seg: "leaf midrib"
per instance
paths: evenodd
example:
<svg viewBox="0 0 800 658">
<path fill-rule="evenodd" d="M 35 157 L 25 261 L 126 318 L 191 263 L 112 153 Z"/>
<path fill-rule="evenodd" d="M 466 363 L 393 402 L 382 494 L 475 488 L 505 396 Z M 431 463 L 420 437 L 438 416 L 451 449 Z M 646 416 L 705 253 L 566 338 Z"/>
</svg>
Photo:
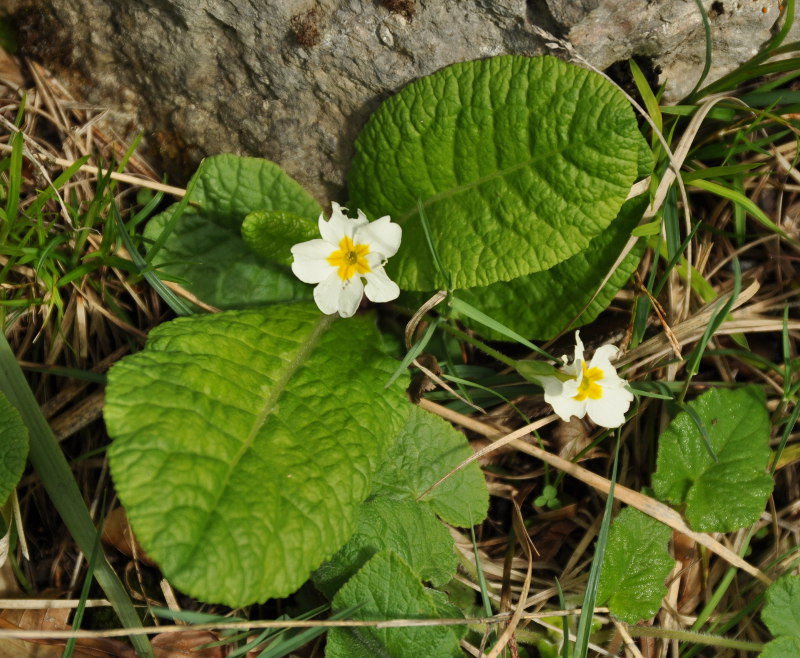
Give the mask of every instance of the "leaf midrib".
<svg viewBox="0 0 800 658">
<path fill-rule="evenodd" d="M 201 537 L 205 535 L 214 511 L 224 497 L 233 475 L 244 456 L 252 447 L 256 437 L 275 407 L 280 397 L 286 389 L 291 379 L 304 364 L 324 334 L 336 319 L 335 315 L 325 316 L 321 318 L 308 336 L 304 341 L 294 357 L 284 365 L 269 394 L 265 399 L 261 409 L 254 421 L 250 431 L 234 457 L 230 461 L 225 476 L 221 482 L 216 499 L 205 511 L 205 520 L 195 537 Z M 203 544 L 199 541 L 195 541 L 193 549 L 181 563 L 175 565 L 175 572 L 180 572 L 185 564 L 192 564 L 195 553 Z"/>
<path fill-rule="evenodd" d="M 593 134 L 589 139 L 569 143 L 560 148 L 553 149 L 547 152 L 535 154 L 523 161 L 505 168 L 500 168 L 486 175 L 436 193 L 421 201 L 423 208 L 427 208 L 437 201 L 455 196 L 462 192 L 479 186 L 489 181 L 499 178 L 504 178 L 508 175 L 518 170 L 529 167 L 540 160 L 546 160 L 556 155 L 566 152 L 575 147 L 579 147 L 595 141 L 597 135 Z M 403 224 L 411 217 L 418 213 L 418 206 L 414 205 L 413 207 L 400 214 L 396 220 L 398 224 Z"/>
</svg>

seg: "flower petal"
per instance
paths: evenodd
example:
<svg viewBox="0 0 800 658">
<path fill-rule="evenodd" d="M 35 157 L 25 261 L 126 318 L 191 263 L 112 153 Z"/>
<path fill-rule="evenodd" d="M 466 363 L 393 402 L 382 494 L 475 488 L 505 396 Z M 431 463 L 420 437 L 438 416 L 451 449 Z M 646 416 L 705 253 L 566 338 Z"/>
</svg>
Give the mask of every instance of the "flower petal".
<svg viewBox="0 0 800 658">
<path fill-rule="evenodd" d="M 537 378 L 544 390 L 545 399 L 556 397 L 562 395 L 563 387 L 564 382 L 556 377 L 546 376 L 541 376 Z"/>
<path fill-rule="evenodd" d="M 320 233 L 323 239 L 330 244 L 338 248 L 342 238 L 346 236 L 352 239 L 355 231 L 360 226 L 367 223 L 366 217 L 359 217 L 359 219 L 351 219 L 345 214 L 346 208 L 342 208 L 338 203 L 332 201 L 332 212 L 330 218 L 327 222 L 324 219 L 324 215 L 320 214 L 318 222 Z"/>
<path fill-rule="evenodd" d="M 574 353 L 574 360 L 573 365 L 577 364 L 577 367 L 580 372 L 582 369 L 582 363 L 584 360 L 584 346 L 580 338 L 579 334 L 579 330 L 576 330 L 575 335 L 575 339 L 576 343 Z"/>
<path fill-rule="evenodd" d="M 339 300 L 342 289 L 342 281 L 335 270 L 330 275 L 316 286 L 313 292 L 314 299 L 319 309 L 324 313 L 330 315 L 336 313 L 339 308 Z"/>
<path fill-rule="evenodd" d="M 603 388 L 603 398 L 596 400 L 587 400 L 587 410 L 589 417 L 595 424 L 609 428 L 615 428 L 620 426 L 625 421 L 624 417 L 630 406 L 630 403 L 633 398 L 632 394 L 624 387 L 617 388 Z"/>
<path fill-rule="evenodd" d="M 344 318 L 353 316 L 358 308 L 364 294 L 364 287 L 359 276 L 355 276 L 347 281 L 340 291 L 338 301 L 338 311 L 340 316 Z"/>
<path fill-rule="evenodd" d="M 291 268 L 294 274 L 302 281 L 306 283 L 319 283 L 336 269 L 328 263 L 327 259 L 332 252 L 331 245 L 322 239 L 315 239 L 292 246 L 291 252 L 294 258 Z"/>
<path fill-rule="evenodd" d="M 611 365 L 610 360 L 618 354 L 619 350 L 617 347 L 611 344 L 605 344 L 598 348 L 593 355 L 589 367 L 598 367 L 605 371 L 610 368 L 616 374 L 616 369 Z"/>
<path fill-rule="evenodd" d="M 572 415 L 582 418 L 586 412 L 586 402 L 574 399 L 578 386 L 578 382 L 574 379 L 563 381 L 554 377 L 543 376 L 538 378 L 544 390 L 544 400 L 553 407 L 554 412 L 560 416 L 564 421 L 568 421 Z"/>
<path fill-rule="evenodd" d="M 562 395 L 548 399 L 546 394 L 544 400 L 551 404 L 555 413 L 563 420 L 568 422 L 573 415 L 579 418 L 583 418 L 587 410 L 587 404 L 586 400 L 581 401 Z"/>
<path fill-rule="evenodd" d="M 357 242 L 369 245 L 371 250 L 380 253 L 383 259 L 391 257 L 398 251 L 402 237 L 402 229 L 398 224 L 392 223 L 389 216 L 384 216 L 370 223 L 359 227 L 357 231 Z"/>
<path fill-rule="evenodd" d="M 395 299 L 399 296 L 400 292 L 398 285 L 389 278 L 382 267 L 380 267 L 363 275 L 367 282 L 364 292 L 369 300 L 378 303 L 387 302 Z"/>
</svg>

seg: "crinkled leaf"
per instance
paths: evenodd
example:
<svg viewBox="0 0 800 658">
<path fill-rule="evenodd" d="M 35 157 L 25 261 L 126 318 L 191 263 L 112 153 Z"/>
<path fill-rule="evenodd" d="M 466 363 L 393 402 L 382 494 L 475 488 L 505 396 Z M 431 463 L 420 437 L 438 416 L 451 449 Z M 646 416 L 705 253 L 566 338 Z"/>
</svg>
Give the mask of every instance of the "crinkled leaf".
<svg viewBox="0 0 800 658">
<path fill-rule="evenodd" d="M 262 258 L 278 263 L 285 266 L 290 266 L 292 262 L 291 247 L 299 243 L 320 237 L 317 222 L 290 212 L 282 211 L 256 211 L 246 216 L 241 228 L 242 238 L 250 249 Z"/>
<path fill-rule="evenodd" d="M 518 333 L 529 338 L 547 340 L 562 330 L 580 313 L 620 254 L 648 203 L 646 197 L 638 197 L 625 203 L 619 215 L 606 230 L 592 240 L 587 249 L 545 271 L 523 276 L 508 282 L 500 282 L 459 292 L 461 298 Z M 577 327 L 590 323 L 608 306 L 636 269 L 647 244 L 641 239 L 616 269 L 604 287 L 572 326 Z M 479 324 L 465 319 L 467 324 L 492 340 L 506 340 L 503 336 Z"/>
<path fill-rule="evenodd" d="M 353 615 L 353 619 L 377 619 L 442 618 L 443 594 L 425 588 L 407 563 L 392 551 L 383 551 L 372 558 L 340 589 L 333 601 L 333 610 L 341 610 L 354 605 L 363 604 Z M 459 633 L 447 626 L 427 626 L 421 627 L 386 628 L 364 627 L 333 628 L 329 631 L 325 658 L 372 658 L 383 656 L 406 658 L 427 656 L 441 658 L 462 655 L 459 645 Z"/>
<path fill-rule="evenodd" d="M 28 452 L 28 431 L 19 413 L 4 395 L 0 392 L 0 507 L 4 504 L 17 485 L 24 471 Z"/>
<path fill-rule="evenodd" d="M 679 413 L 660 437 L 656 472 L 653 476 L 653 487 L 657 497 L 685 507 L 685 515 L 693 529 L 705 532 L 729 532 L 753 523 L 758 520 L 774 482 L 766 470 L 770 453 L 769 444 L 770 425 L 763 392 L 752 386 L 732 390 L 712 389 L 689 403 L 704 425 L 710 446 L 718 461 L 714 460 L 694 419 L 686 412 Z"/>
<path fill-rule="evenodd" d="M 610 528 L 599 585 L 597 601 L 601 605 L 607 603 L 613 615 L 630 624 L 652 617 L 660 608 L 661 601 L 666 592 L 665 581 L 674 563 L 667 550 L 671 534 L 670 528 L 634 508 L 624 508 L 614 520 Z"/>
<path fill-rule="evenodd" d="M 790 575 L 782 578 L 771 585 L 766 593 L 766 602 L 761 613 L 762 619 L 769 629 L 773 636 L 788 635 L 793 635 L 800 638 L 800 576 Z"/>
<path fill-rule="evenodd" d="M 375 477 L 375 494 L 406 497 L 414 500 L 447 473 L 473 454 L 463 434 L 442 419 L 415 406 L 387 459 L 381 466 Z M 448 523 L 462 527 L 470 527 L 483 521 L 488 511 L 488 492 L 483 474 L 476 462 L 453 475 L 423 498 L 432 508 L 435 513 Z"/>
<path fill-rule="evenodd" d="M 383 496 L 370 499 L 361 506 L 356 533 L 330 560 L 322 565 L 314 574 L 315 585 L 329 598 L 375 554 L 385 549 L 391 549 L 405 560 L 421 580 L 440 586 L 450 580 L 456 571 L 457 559 L 453 546 L 453 540 L 445 526 L 440 522 L 425 503 L 419 503 L 409 499 L 394 499 Z"/>
<path fill-rule="evenodd" d="M 373 320 L 369 315 L 336 322 L 306 304 L 178 319 L 152 331 L 145 350 L 122 360 L 109 373 L 105 417 L 112 443 L 108 454 L 116 487 L 141 545 L 177 587 L 202 600 L 239 606 L 294 592 L 317 566 L 340 548 L 355 530 L 357 509 L 370 491 L 373 472 L 405 421 L 407 406 L 401 385 L 384 391 L 383 384 L 396 365 L 380 352 Z"/>
<path fill-rule="evenodd" d="M 766 644 L 764 650 L 759 654 L 760 658 L 797 658 L 800 654 L 800 637 L 796 636 L 782 636 Z"/>
<path fill-rule="evenodd" d="M 315 220 L 322 210 L 315 200 L 277 165 L 266 160 L 228 155 L 219 155 L 204 160 L 196 175 L 190 204 L 177 221 L 155 259 L 163 272 L 182 281 L 187 289 L 204 301 L 220 308 L 232 308 L 310 298 L 311 291 L 285 267 L 265 259 L 252 251 L 242 238 L 241 231 L 245 216 L 256 210 L 276 210 L 289 212 L 308 220 Z M 177 205 L 175 204 L 149 222 L 145 231 L 145 237 L 155 242 L 167 226 Z"/>
<path fill-rule="evenodd" d="M 404 290 L 434 290 L 444 285 L 434 266 L 419 217 L 418 204 L 422 203 L 441 262 L 456 288 L 483 286 L 551 268 L 582 250 L 615 219 L 639 170 L 643 141 L 630 106 L 622 94 L 599 75 L 551 57 L 504 56 L 456 64 L 414 82 L 386 101 L 372 116 L 356 141 L 356 153 L 348 179 L 352 205 L 373 218 L 388 214 L 403 227 L 403 245 L 386 269 Z"/>
<path fill-rule="evenodd" d="M 217 223 L 238 231 L 245 216 L 256 210 L 284 210 L 315 221 L 322 210 L 320 206 L 306 190 L 274 163 L 263 159 L 224 154 L 205 159 L 191 199 L 192 206 L 199 207 L 201 212 L 208 214 Z"/>
<path fill-rule="evenodd" d="M 307 300 L 311 298 L 312 288 L 298 280 L 288 268 L 265 260 L 251 251 L 242 238 L 210 221 L 205 217 L 187 209 L 180 218 L 175 231 L 167 241 L 156 259 L 158 263 L 165 263 L 159 270 L 175 278 L 200 299 L 221 309 L 227 309 L 276 303 Z M 155 240 L 171 216 L 173 210 L 169 209 L 149 222 L 145 235 Z"/>
<path fill-rule="evenodd" d="M 417 501 L 417 497 L 448 472 L 473 453 L 464 436 L 441 418 L 413 406 L 408 420 L 375 477 L 372 497 L 362 506 L 357 531 L 344 547 L 315 573 L 315 583 L 329 597 L 372 556 L 381 550 L 390 549 L 402 557 L 422 580 L 437 586 L 442 585 L 454 575 L 457 564 L 452 537 L 436 515 L 453 524 L 467 526 L 479 523 L 485 518 L 488 506 L 488 493 L 483 475 L 476 463 L 459 471 L 423 500 Z"/>
</svg>

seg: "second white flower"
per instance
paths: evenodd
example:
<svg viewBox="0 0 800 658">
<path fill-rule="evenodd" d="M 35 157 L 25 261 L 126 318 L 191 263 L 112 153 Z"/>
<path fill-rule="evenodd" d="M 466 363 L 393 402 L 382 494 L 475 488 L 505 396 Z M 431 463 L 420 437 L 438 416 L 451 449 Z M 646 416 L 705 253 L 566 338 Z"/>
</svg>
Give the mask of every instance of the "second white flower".
<svg viewBox="0 0 800 658">
<path fill-rule="evenodd" d="M 627 382 L 619 377 L 610 361 L 619 351 L 614 345 L 606 344 L 597 349 L 588 365 L 584 359 L 584 347 L 577 330 L 575 336 L 576 343 L 573 362 L 569 365 L 567 356 L 561 357 L 565 364 L 561 371 L 570 378 L 564 381 L 555 377 L 544 376 L 538 377 L 544 389 L 544 400 L 552 405 L 554 412 L 566 422 L 573 416 L 582 418 L 587 414 L 595 424 L 610 428 L 618 427 L 623 423 L 633 397 L 627 386 Z"/>
</svg>

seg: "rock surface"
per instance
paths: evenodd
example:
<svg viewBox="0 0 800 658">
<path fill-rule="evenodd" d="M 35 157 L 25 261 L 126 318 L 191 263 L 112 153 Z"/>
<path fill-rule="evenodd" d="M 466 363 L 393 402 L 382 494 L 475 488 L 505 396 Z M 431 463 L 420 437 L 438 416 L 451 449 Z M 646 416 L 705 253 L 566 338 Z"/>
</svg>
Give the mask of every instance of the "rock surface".
<svg viewBox="0 0 800 658">
<path fill-rule="evenodd" d="M 344 199 L 345 174 L 353 152 L 354 139 L 367 117 L 386 97 L 413 80 L 454 62 L 508 53 L 534 55 L 548 50 L 532 28 L 535 24 L 570 39 L 581 56 L 600 70 L 633 56 L 649 59 L 667 81 L 667 98 L 677 99 L 689 92 L 702 71 L 705 49 L 701 17 L 693 0 L 379 0 L 139 0 L 7 0 L 0 11 L 23 29 L 23 51 L 35 53 L 62 76 L 71 70 L 70 90 L 85 100 L 111 108 L 118 118 L 117 125 L 141 126 L 151 149 L 158 151 L 171 171 L 189 173 L 202 156 L 223 152 L 262 156 L 277 162 L 324 203 Z M 703 0 L 710 13 L 715 48 L 711 80 L 749 58 L 770 35 L 779 16 L 774 0 Z"/>
</svg>

